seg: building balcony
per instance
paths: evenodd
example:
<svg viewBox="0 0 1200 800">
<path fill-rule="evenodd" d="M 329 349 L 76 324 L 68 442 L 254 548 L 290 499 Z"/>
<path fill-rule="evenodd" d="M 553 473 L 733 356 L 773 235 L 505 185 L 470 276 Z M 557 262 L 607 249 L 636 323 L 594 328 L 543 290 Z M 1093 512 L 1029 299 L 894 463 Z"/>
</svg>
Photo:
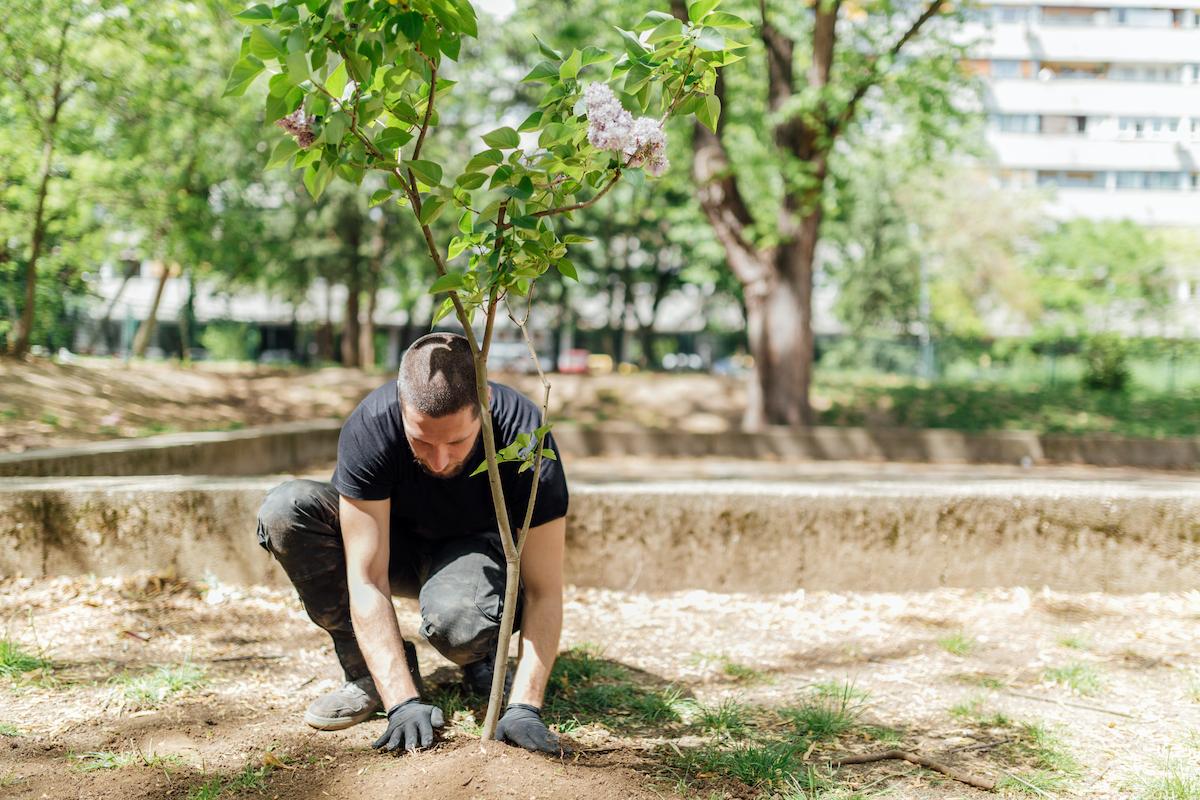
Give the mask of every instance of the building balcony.
<svg viewBox="0 0 1200 800">
<path fill-rule="evenodd" d="M 1176 191 L 1147 191 L 1100 189 L 1059 188 L 1048 191 L 1049 199 L 1046 212 L 1057 218 L 1084 218 L 1114 220 L 1127 219 L 1141 224 L 1168 227 L 1195 227 L 1200 221 L 1200 192 Z"/>
<path fill-rule="evenodd" d="M 1200 171 L 1200 142 L 1140 141 L 1108 141 L 1092 139 L 1084 135 L 1054 135 L 989 131 L 986 137 L 999 163 L 1005 167 L 1050 170 L 1131 170 L 1193 172 Z"/>
<path fill-rule="evenodd" d="M 1148 64 L 1196 64 L 1200 47 L 1200 28 L 1146 28 L 1115 26 L 1060 25 L 1010 23 L 998 23 L 991 26 L 973 24 L 965 26 L 963 33 L 965 41 L 980 42 L 974 51 L 981 58 L 1045 61 L 1106 62 Z"/>
<path fill-rule="evenodd" d="M 1142 83 L 1097 79 L 1013 79 L 989 81 L 984 91 L 985 105 L 989 110 L 1007 113 L 1048 113 L 1093 116 L 1160 116 L 1165 114 L 1194 115 L 1200 108 L 1200 84 Z"/>
</svg>

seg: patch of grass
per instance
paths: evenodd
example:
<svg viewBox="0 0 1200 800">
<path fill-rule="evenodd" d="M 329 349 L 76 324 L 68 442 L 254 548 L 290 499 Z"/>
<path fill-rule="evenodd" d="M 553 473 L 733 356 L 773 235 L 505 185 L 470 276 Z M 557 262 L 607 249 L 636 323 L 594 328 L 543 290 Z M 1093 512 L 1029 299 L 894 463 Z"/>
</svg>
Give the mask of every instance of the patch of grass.
<svg viewBox="0 0 1200 800">
<path fill-rule="evenodd" d="M 185 762 L 177 755 L 173 754 L 165 755 L 149 754 L 138 751 L 123 751 L 119 752 L 103 751 L 91 752 L 71 755 L 70 758 L 76 762 L 76 766 L 80 771 L 87 772 L 103 769 L 118 769 L 130 766 L 137 765 L 156 767 L 183 766 Z"/>
<path fill-rule="evenodd" d="M 704 732 L 712 734 L 733 736 L 744 733 L 747 727 L 747 708 L 733 699 L 726 699 L 714 706 L 700 706 L 694 723 Z"/>
<path fill-rule="evenodd" d="M 114 678 L 110 682 L 120 688 L 125 699 L 133 704 L 144 707 L 153 707 L 175 694 L 203 686 L 205 682 L 205 672 L 203 668 L 188 661 L 181 664 L 157 666 L 152 672 L 137 674 L 123 674 Z"/>
<path fill-rule="evenodd" d="M 1135 785 L 1138 791 L 1137 800 L 1200 800 L 1200 774 L 1195 767 L 1171 759 L 1166 762 L 1161 773 L 1153 776 L 1142 776 Z"/>
<path fill-rule="evenodd" d="M 1091 649 L 1091 641 L 1089 637 L 1083 634 L 1073 634 L 1061 637 L 1056 641 L 1060 646 L 1069 649 L 1084 651 Z"/>
<path fill-rule="evenodd" d="M 594 650 L 577 648 L 559 657 L 548 684 L 545 709 L 547 719 L 563 730 L 563 726 L 576 727 L 596 722 L 611 728 L 670 724 L 681 721 L 685 703 L 680 689 L 672 686 L 653 688 L 640 686 L 631 680 L 629 671 L 618 665 L 601 660 Z"/>
<path fill-rule="evenodd" d="M 727 677 L 737 682 L 750 683 L 762 682 L 766 677 L 766 673 L 753 668 L 728 659 L 723 659 L 721 665 L 721 671 Z"/>
<path fill-rule="evenodd" d="M 1007 687 L 1007 683 L 1002 679 L 994 675 L 986 673 L 957 673 L 951 676 L 951 679 L 957 682 L 986 689 L 999 690 Z"/>
<path fill-rule="evenodd" d="M 231 793 L 239 793 L 245 791 L 254 791 L 259 792 L 265 788 L 267 779 L 274 770 L 272 765 L 247 763 L 240 772 L 227 779 L 216 777 L 210 779 L 204 783 L 194 787 L 188 792 L 187 800 L 217 800 L 227 791 Z"/>
<path fill-rule="evenodd" d="M 0 640 L 0 676 L 13 677 L 37 670 L 50 670 L 52 666 L 51 662 L 40 656 L 30 653 L 17 643 L 6 638 Z"/>
<path fill-rule="evenodd" d="M 882 746 L 886 748 L 892 748 L 898 746 L 903 740 L 903 731 L 883 726 L 864 725 L 860 727 L 860 731 L 868 738 L 877 742 Z"/>
<path fill-rule="evenodd" d="M 785 741 L 767 742 L 742 742 L 728 749 L 711 744 L 685 753 L 682 767 L 693 776 L 721 776 L 738 780 L 752 788 L 759 789 L 783 786 L 786 780 L 806 772 L 802 759 L 806 747 L 803 742 Z"/>
<path fill-rule="evenodd" d="M 950 654 L 960 657 L 964 657 L 970 654 L 976 646 L 976 642 L 974 638 L 969 636 L 963 632 L 959 631 L 937 639 L 937 645 Z"/>
<path fill-rule="evenodd" d="M 559 654 L 549 679 L 548 689 L 563 692 L 575 687 L 583 686 L 600 680 L 617 681 L 628 681 L 628 671 L 619 665 L 602 658 L 602 650 L 596 645 L 585 643 Z"/>
<path fill-rule="evenodd" d="M 658 691 L 638 691 L 630 703 L 630 709 L 634 717 L 640 722 L 647 725 L 668 723 L 681 721 L 680 706 L 683 692 L 675 686 L 668 686 Z"/>
<path fill-rule="evenodd" d="M 997 751 L 1021 765 L 1031 768 L 1018 772 L 1007 773 L 998 783 L 998 788 L 1005 788 L 1013 791 L 1034 794 L 1060 791 L 1073 779 L 1079 776 L 1081 770 L 1078 763 L 1057 734 L 1039 722 L 1027 722 L 1013 725 L 1010 740 Z"/>
<path fill-rule="evenodd" d="M 5 787 L 14 786 L 24 781 L 24 777 L 16 773 L 15 770 L 10 769 L 2 774 L 0 774 L 0 787 Z"/>
<path fill-rule="evenodd" d="M 986 698 L 976 696 L 950 707 L 949 712 L 950 715 L 961 720 L 972 721 L 977 721 L 981 719 L 985 716 L 985 706 Z"/>
<path fill-rule="evenodd" d="M 20 737 L 24 736 L 23 731 L 14 725 L 7 723 L 0 722 L 0 736 L 11 737 Z"/>
<path fill-rule="evenodd" d="M 1189 683 L 1187 693 L 1190 700 L 1195 703 L 1200 703 L 1200 673 L 1192 672 L 1189 677 Z"/>
<path fill-rule="evenodd" d="M 1094 666 L 1078 662 L 1074 662 L 1065 666 L 1049 668 L 1044 672 L 1045 680 L 1068 688 L 1081 695 L 1092 695 L 1097 693 L 1103 688 L 1103 683 L 1100 673 Z"/>
<path fill-rule="evenodd" d="M 58 427 L 60 423 L 59 416 L 49 412 L 44 412 L 39 416 L 39 421 L 44 424 L 53 427 Z"/>
<path fill-rule="evenodd" d="M 827 687 L 815 690 L 798 707 L 780 710 L 780 716 L 791 723 L 797 735 L 806 739 L 821 741 L 833 739 L 854 727 L 865 708 L 866 693 L 854 687 L 848 680 L 832 691 Z"/>
<path fill-rule="evenodd" d="M 8 422 L 13 421 L 21 417 L 21 411 L 15 408 L 4 408 L 0 410 L 0 422 Z"/>
</svg>

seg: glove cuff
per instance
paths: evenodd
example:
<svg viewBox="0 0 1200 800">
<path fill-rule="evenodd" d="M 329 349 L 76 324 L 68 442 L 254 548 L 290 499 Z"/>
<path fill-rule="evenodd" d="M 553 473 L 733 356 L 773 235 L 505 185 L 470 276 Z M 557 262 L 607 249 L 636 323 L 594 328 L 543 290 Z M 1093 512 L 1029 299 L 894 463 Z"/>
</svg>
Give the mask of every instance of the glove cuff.
<svg viewBox="0 0 1200 800">
<path fill-rule="evenodd" d="M 386 711 L 386 716 L 390 719 L 392 715 L 404 707 L 414 703 L 420 703 L 420 696 L 416 696 L 394 705 Z"/>
<path fill-rule="evenodd" d="M 516 708 L 527 710 L 537 714 L 540 718 L 541 714 L 541 708 L 533 705 L 521 703 L 511 703 L 506 707 L 506 711 Z"/>
</svg>

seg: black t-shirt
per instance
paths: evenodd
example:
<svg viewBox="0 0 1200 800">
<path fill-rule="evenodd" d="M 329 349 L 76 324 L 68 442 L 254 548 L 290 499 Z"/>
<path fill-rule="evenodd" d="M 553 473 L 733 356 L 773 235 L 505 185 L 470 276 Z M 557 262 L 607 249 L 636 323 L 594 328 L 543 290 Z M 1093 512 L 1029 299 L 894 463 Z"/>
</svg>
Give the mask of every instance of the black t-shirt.
<svg viewBox="0 0 1200 800">
<path fill-rule="evenodd" d="M 499 530 L 486 472 L 470 475 L 485 457 L 481 432 L 459 476 L 447 479 L 430 476 L 417 465 L 404 432 L 396 382 L 392 381 L 368 394 L 344 423 L 339 438 L 337 464 L 331 482 L 340 495 L 353 499 L 370 500 L 391 499 L 392 535 L 409 531 L 427 539 L 440 539 Z M 491 381 L 491 415 L 497 450 L 513 442 L 519 433 L 533 433 L 540 424 L 540 409 L 531 400 L 509 387 Z M 543 458 L 531 528 L 567 515 L 568 489 L 561 461 Z M 503 491 L 514 537 L 523 522 L 532 483 L 532 468 L 518 474 L 520 461 L 500 464 Z M 548 434 L 543 445 L 559 454 L 552 436 Z"/>
</svg>

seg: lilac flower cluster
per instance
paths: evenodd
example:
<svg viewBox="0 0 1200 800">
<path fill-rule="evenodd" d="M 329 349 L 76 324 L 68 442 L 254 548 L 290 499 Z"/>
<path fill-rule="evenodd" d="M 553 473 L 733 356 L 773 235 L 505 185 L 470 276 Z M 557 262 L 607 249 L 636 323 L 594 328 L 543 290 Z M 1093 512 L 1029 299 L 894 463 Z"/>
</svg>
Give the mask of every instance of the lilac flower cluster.
<svg viewBox="0 0 1200 800">
<path fill-rule="evenodd" d="M 294 137 L 300 148 L 305 149 L 314 143 L 316 137 L 311 127 L 313 119 L 305 115 L 303 109 L 298 109 L 277 121 L 276 125 Z"/>
<path fill-rule="evenodd" d="M 590 143 L 599 149 L 621 151 L 628 159 L 628 165 L 632 167 L 644 166 L 648 174 L 655 176 L 662 175 L 669 165 L 666 155 L 666 138 L 659 121 L 649 117 L 643 117 L 636 120 L 625 110 L 608 85 L 603 83 L 592 83 L 585 89 L 584 99 L 588 123 L 588 138 Z"/>
</svg>

